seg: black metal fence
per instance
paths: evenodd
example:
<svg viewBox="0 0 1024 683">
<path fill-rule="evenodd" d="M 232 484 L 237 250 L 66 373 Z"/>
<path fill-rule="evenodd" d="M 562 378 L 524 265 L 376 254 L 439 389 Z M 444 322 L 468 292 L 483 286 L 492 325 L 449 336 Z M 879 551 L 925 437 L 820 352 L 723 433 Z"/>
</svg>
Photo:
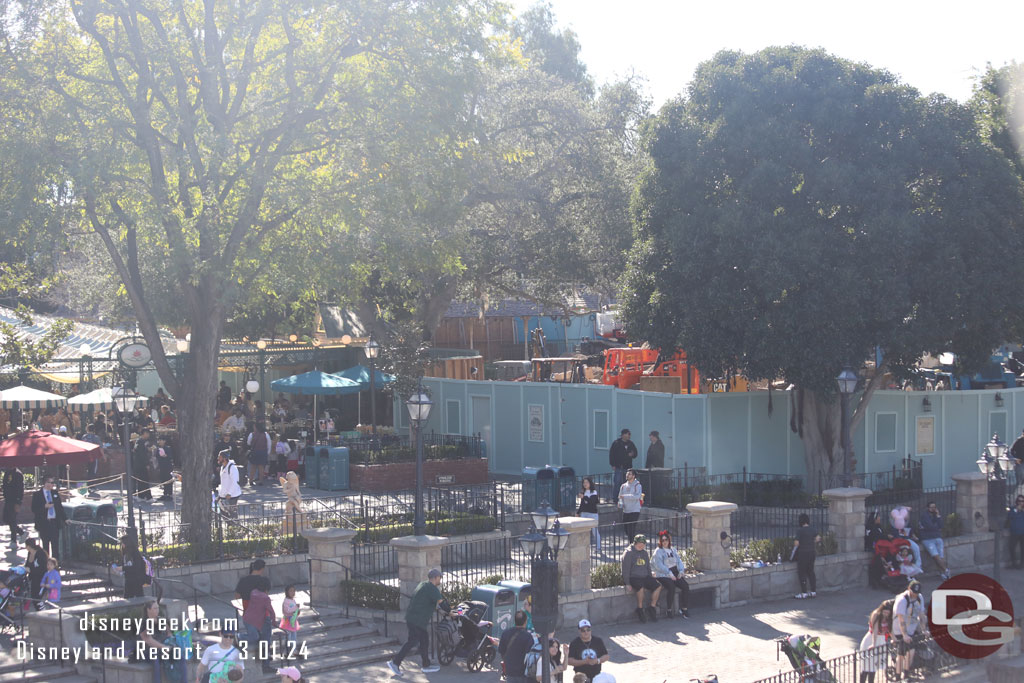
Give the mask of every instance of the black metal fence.
<svg viewBox="0 0 1024 683">
<path fill-rule="evenodd" d="M 692 518 L 688 512 L 668 517 L 652 517 L 640 519 L 631 524 L 617 522 L 596 527 L 597 535 L 591 534 L 593 556 L 600 558 L 618 559 L 631 544 L 634 535 L 643 534 L 647 539 L 647 549 L 652 555 L 657 547 L 658 533 L 667 529 L 672 536 L 673 545 L 681 552 L 692 545 Z M 600 544 L 596 543 L 599 535 Z"/>
<path fill-rule="evenodd" d="M 769 562 L 777 561 L 780 554 L 783 560 L 787 560 L 799 525 L 799 519 L 802 514 L 807 514 L 810 519 L 810 525 L 820 533 L 826 542 L 829 527 L 828 508 L 824 503 L 819 505 L 801 508 L 783 507 L 741 507 L 730 513 L 731 537 L 731 546 L 734 551 L 745 550 L 751 559 Z M 764 547 L 751 548 L 753 543 L 770 544 L 772 548 Z M 819 549 L 820 554 L 831 554 L 826 551 L 830 549 L 826 546 Z"/>
<path fill-rule="evenodd" d="M 387 463 L 416 461 L 416 441 L 410 437 L 388 435 L 375 438 L 364 436 L 357 439 L 342 440 L 341 444 L 349 448 L 351 463 Z M 485 457 L 484 443 L 480 435 L 462 435 L 440 434 L 432 431 L 423 435 L 424 459 L 429 460 L 446 459 L 479 458 Z"/>
<path fill-rule="evenodd" d="M 923 488 L 923 464 L 921 460 L 916 460 L 912 457 L 908 456 L 890 470 L 868 473 L 857 473 L 850 475 L 837 474 L 829 475 L 819 474 L 817 484 L 819 493 L 830 488 L 837 488 L 851 485 L 869 489 L 878 494 L 908 490 L 918 490 Z"/>
<path fill-rule="evenodd" d="M 530 581 L 530 559 L 520 546 L 518 537 L 504 537 L 499 538 L 452 542 L 441 548 L 442 591 L 456 602 L 469 597 L 468 592 L 473 586 L 504 580 Z"/>
<path fill-rule="evenodd" d="M 920 521 L 920 517 L 925 511 L 928 502 L 934 501 L 944 521 L 943 534 L 946 538 L 988 529 L 973 529 L 973 520 L 962 520 L 956 513 L 956 485 L 924 489 L 907 489 L 883 491 L 868 497 L 866 507 L 868 514 L 881 514 L 883 525 L 892 523 L 891 512 L 894 508 L 905 507 L 909 510 L 909 524 L 911 528 L 917 529 Z"/>
</svg>

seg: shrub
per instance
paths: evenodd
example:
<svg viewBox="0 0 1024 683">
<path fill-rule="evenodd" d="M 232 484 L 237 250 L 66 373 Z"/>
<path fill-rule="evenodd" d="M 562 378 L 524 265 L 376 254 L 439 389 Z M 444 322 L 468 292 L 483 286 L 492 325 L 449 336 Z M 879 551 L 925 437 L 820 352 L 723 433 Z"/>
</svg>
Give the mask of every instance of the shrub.
<svg viewBox="0 0 1024 683">
<path fill-rule="evenodd" d="M 469 601 L 473 586 L 463 582 L 455 582 L 442 587 L 441 591 L 446 601 L 453 607 L 462 602 Z"/>
<path fill-rule="evenodd" d="M 680 551 L 680 555 L 688 572 L 696 573 L 700 570 L 697 569 L 698 559 L 695 549 L 691 546 Z"/>
<path fill-rule="evenodd" d="M 833 555 L 838 553 L 839 549 L 838 541 L 836 540 L 834 532 L 827 532 L 822 535 L 822 539 L 819 545 L 819 551 L 821 555 Z"/>
<path fill-rule="evenodd" d="M 942 535 L 945 538 L 957 537 L 963 533 L 963 519 L 955 512 L 947 515 L 944 523 Z"/>
<path fill-rule="evenodd" d="M 398 611 L 400 602 L 400 592 L 398 588 L 377 583 L 353 580 L 342 580 L 341 586 L 348 605 L 373 609 Z"/>
<path fill-rule="evenodd" d="M 591 587 L 594 589 L 614 587 L 623 585 L 621 565 L 618 563 L 604 563 L 594 568 L 591 572 Z"/>
</svg>

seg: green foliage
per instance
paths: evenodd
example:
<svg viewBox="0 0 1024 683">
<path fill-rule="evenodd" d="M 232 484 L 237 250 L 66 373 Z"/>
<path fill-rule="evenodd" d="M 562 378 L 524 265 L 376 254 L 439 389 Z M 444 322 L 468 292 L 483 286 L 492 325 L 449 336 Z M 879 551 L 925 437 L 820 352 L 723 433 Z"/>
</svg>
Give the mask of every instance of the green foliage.
<svg viewBox="0 0 1024 683">
<path fill-rule="evenodd" d="M 426 519 L 426 528 L 429 534 L 454 536 L 495 530 L 497 525 L 493 516 L 458 513 L 450 517 L 442 517 L 434 513 Z M 376 520 L 376 525 L 359 527 L 356 538 L 356 542 L 373 543 L 385 542 L 391 538 L 412 535 L 413 527 L 412 514 L 396 516 L 403 521 L 390 521 Z"/>
<path fill-rule="evenodd" d="M 963 532 L 963 520 L 957 513 L 953 512 L 946 515 L 942 532 L 943 538 L 950 538 L 960 536 Z"/>
<path fill-rule="evenodd" d="M 453 607 L 461 602 L 470 600 L 473 588 L 480 585 L 495 585 L 506 578 L 501 574 L 492 574 L 482 577 L 479 581 L 472 583 L 467 583 L 458 581 L 441 585 L 441 591 L 446 601 Z"/>
<path fill-rule="evenodd" d="M 390 446 L 381 449 L 373 450 L 365 450 L 355 449 L 351 451 L 351 463 L 356 464 L 379 464 L 401 462 L 416 462 L 416 448 L 409 446 Z M 469 448 L 464 445 L 423 445 L 424 460 L 453 460 L 469 457 Z"/>
<path fill-rule="evenodd" d="M 599 565 L 592 569 L 591 574 L 591 586 L 593 589 L 606 588 L 624 585 L 623 582 L 621 565 L 618 563 L 605 563 Z"/>
<path fill-rule="evenodd" d="M 1018 176 L 1024 178 L 1024 64 L 1011 63 L 999 68 L 989 65 L 977 83 L 971 105 L 975 112 L 984 138 L 1003 153 L 1014 165 Z"/>
<path fill-rule="evenodd" d="M 381 610 L 398 611 L 400 606 L 400 592 L 398 588 L 378 583 L 353 580 L 341 580 L 341 586 L 345 602 L 350 606 Z"/>
<path fill-rule="evenodd" d="M 820 496 L 810 494 L 804 490 L 800 478 L 763 481 L 750 481 L 745 485 L 741 482 L 728 482 L 712 486 L 694 486 L 678 489 L 657 489 L 652 498 L 652 506 L 684 510 L 688 503 L 713 500 L 734 503 L 741 505 L 776 507 L 803 507 L 820 503 Z"/>
<path fill-rule="evenodd" d="M 818 554 L 823 555 L 833 555 L 838 553 L 839 549 L 838 541 L 836 540 L 834 532 L 826 532 L 822 535 L 822 539 L 817 548 Z"/>
<path fill-rule="evenodd" d="M 698 571 L 698 558 L 695 550 L 692 546 L 681 550 L 680 554 L 688 573 L 696 573 Z"/>
</svg>

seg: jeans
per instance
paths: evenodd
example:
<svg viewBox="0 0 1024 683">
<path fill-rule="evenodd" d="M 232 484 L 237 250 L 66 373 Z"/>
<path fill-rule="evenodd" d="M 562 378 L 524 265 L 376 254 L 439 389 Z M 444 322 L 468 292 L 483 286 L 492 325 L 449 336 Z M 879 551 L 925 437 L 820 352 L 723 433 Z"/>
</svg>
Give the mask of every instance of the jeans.
<svg viewBox="0 0 1024 683">
<path fill-rule="evenodd" d="M 682 611 L 686 611 L 688 607 L 688 601 L 689 587 L 682 575 L 675 577 L 658 577 L 658 582 L 664 587 L 667 596 L 666 601 L 667 610 L 673 611 L 673 599 L 676 589 L 679 589 L 678 609 Z"/>
<path fill-rule="evenodd" d="M 638 520 L 640 516 L 639 511 L 634 513 L 623 513 L 622 518 L 622 523 L 628 544 L 632 544 L 635 533 Z"/>
<path fill-rule="evenodd" d="M 407 622 L 409 636 L 407 641 L 402 647 L 396 656 L 391 660 L 399 667 L 402 662 L 414 649 L 418 647 L 422 662 L 424 668 L 430 665 L 429 652 L 429 636 L 426 629 Z"/>
<path fill-rule="evenodd" d="M 1011 533 L 1009 537 L 1009 552 L 1011 560 L 1011 564 L 1015 567 L 1021 567 L 1024 563 L 1024 534 L 1013 534 Z M 1020 553 L 1020 557 L 1018 557 L 1017 551 L 1019 547 Z"/>
<path fill-rule="evenodd" d="M 598 527 L 594 527 L 592 530 L 592 538 L 597 550 L 600 551 L 601 545 L 601 536 Z M 599 517 L 598 513 L 584 512 L 579 513 L 581 517 L 594 520 L 599 522 Z"/>
<path fill-rule="evenodd" d="M 626 468 L 615 467 L 613 470 L 613 475 L 612 498 L 613 502 L 617 502 L 619 491 L 626 478 Z"/>
<path fill-rule="evenodd" d="M 816 578 L 814 570 L 815 555 L 810 553 L 805 554 L 798 551 L 796 556 L 798 576 L 799 580 L 801 593 L 807 593 L 809 583 L 809 592 L 816 592 Z"/>
<path fill-rule="evenodd" d="M 245 638 L 248 648 L 247 657 L 250 661 L 258 659 L 259 645 L 261 638 L 261 629 L 254 626 L 244 621 L 245 631 Z"/>
</svg>

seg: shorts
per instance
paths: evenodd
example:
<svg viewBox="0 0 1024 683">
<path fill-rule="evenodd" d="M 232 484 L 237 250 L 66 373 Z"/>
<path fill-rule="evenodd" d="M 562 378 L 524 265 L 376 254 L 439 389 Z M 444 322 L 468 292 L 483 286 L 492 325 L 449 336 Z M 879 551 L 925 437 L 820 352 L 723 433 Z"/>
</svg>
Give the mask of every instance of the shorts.
<svg viewBox="0 0 1024 683">
<path fill-rule="evenodd" d="M 894 643 L 897 655 L 904 655 L 915 650 L 914 635 L 911 635 L 911 643 L 906 643 L 902 636 L 893 635 L 892 640 Z"/>
<path fill-rule="evenodd" d="M 921 541 L 921 543 L 932 558 L 933 557 L 944 557 L 944 544 L 942 538 L 935 538 L 933 539 L 925 539 Z"/>
<path fill-rule="evenodd" d="M 660 587 L 660 583 L 652 576 L 642 578 L 632 578 L 629 580 L 629 584 L 636 592 L 642 589 L 655 590 Z"/>
<path fill-rule="evenodd" d="M 264 451 L 250 451 L 249 456 L 249 464 L 254 465 L 266 465 L 268 461 L 268 453 Z"/>
</svg>

